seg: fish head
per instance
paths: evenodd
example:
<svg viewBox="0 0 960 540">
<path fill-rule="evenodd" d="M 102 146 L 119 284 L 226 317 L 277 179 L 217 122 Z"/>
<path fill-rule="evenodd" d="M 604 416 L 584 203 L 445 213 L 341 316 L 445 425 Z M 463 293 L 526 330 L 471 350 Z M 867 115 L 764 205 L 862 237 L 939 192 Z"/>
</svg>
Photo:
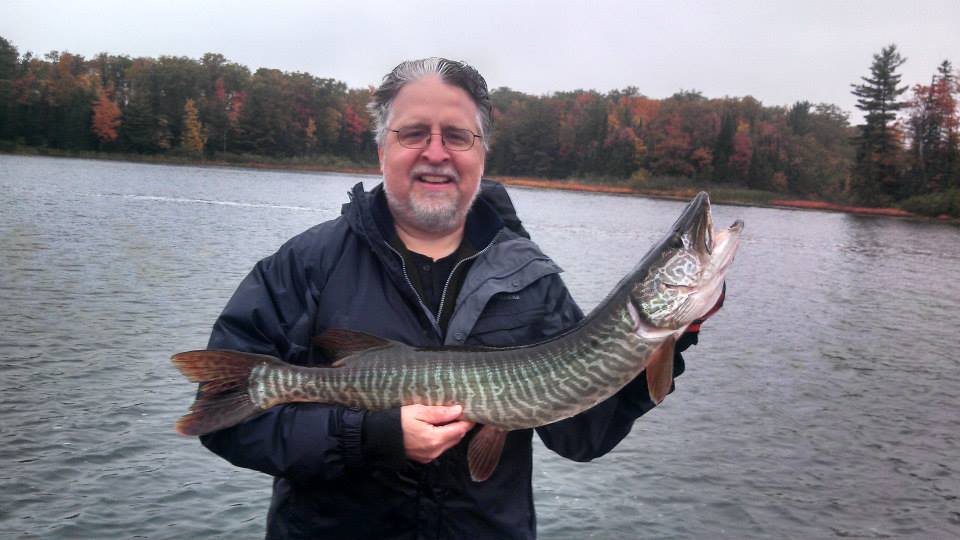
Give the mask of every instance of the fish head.
<svg viewBox="0 0 960 540">
<path fill-rule="evenodd" d="M 651 332 L 666 334 L 681 331 L 694 321 L 702 318 L 717 304 L 723 291 L 724 278 L 736 252 L 744 223 L 738 220 L 728 228 L 718 230 L 714 228 L 709 197 L 706 192 L 700 192 L 686 207 L 663 240 L 640 263 L 646 270 L 638 273 L 639 279 L 630 293 L 631 311 L 639 314 L 638 333 Z"/>
</svg>

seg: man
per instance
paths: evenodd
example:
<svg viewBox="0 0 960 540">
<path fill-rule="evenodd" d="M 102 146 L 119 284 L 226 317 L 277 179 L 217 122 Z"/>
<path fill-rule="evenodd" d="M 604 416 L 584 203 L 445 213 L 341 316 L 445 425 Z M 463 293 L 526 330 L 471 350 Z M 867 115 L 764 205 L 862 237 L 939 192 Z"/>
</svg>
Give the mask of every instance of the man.
<svg viewBox="0 0 960 540">
<path fill-rule="evenodd" d="M 277 253 L 259 262 L 240 286 L 215 324 L 208 347 L 269 354 L 299 365 L 324 365 L 330 362 L 309 340 L 329 328 L 354 330 L 418 346 L 459 345 L 512 346 L 540 341 L 573 325 L 583 316 L 559 277 L 560 269 L 527 239 L 501 186 L 488 183 L 479 197 L 492 113 L 486 82 L 470 65 L 433 57 L 401 64 L 385 77 L 369 108 L 374 116 L 383 184 L 366 193 L 357 184 L 339 218 L 319 225 L 288 241 Z M 536 528 L 532 494 L 532 430 L 510 431 L 498 467 L 485 483 L 470 480 L 465 453 L 473 423 L 461 418 L 461 408 L 414 405 L 376 412 L 323 404 L 299 403 L 276 406 L 241 424 L 203 437 L 203 444 L 232 463 L 274 475 L 273 497 L 267 520 L 267 538 L 535 538 Z M 642 374 L 618 394 L 581 415 L 535 430 L 548 448 L 573 460 L 589 460 L 610 451 L 630 430 L 634 420 L 653 407 Z"/>
</svg>

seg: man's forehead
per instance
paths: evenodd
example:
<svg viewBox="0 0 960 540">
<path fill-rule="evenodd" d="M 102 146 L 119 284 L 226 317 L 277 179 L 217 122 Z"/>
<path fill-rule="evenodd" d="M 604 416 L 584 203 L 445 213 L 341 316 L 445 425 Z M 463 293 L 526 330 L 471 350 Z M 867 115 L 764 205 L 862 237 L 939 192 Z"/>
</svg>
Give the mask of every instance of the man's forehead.
<svg viewBox="0 0 960 540">
<path fill-rule="evenodd" d="M 399 92 L 391 107 L 391 116 L 393 120 L 401 120 L 405 123 L 415 123 L 452 122 L 461 123 L 466 120 L 473 122 L 477 111 L 476 105 L 468 93 L 460 87 L 443 82 L 438 79 L 434 80 L 425 79 L 409 83 Z"/>
<path fill-rule="evenodd" d="M 429 108 L 452 107 L 464 107 L 472 110 L 476 109 L 476 105 L 468 93 L 461 87 L 444 82 L 437 77 L 429 77 L 416 81 L 410 82 L 401 89 L 394 100 L 393 107 L 400 107 L 417 106 Z"/>
</svg>

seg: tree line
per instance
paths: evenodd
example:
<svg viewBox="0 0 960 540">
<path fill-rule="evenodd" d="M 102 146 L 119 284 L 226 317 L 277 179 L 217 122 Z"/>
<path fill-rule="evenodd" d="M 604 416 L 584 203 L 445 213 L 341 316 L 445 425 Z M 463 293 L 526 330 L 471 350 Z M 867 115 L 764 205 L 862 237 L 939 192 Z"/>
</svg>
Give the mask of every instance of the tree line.
<svg viewBox="0 0 960 540">
<path fill-rule="evenodd" d="M 495 174 L 563 179 L 572 177 L 629 183 L 638 187 L 709 183 L 874 205 L 913 204 L 914 210 L 960 214 L 960 146 L 956 100 L 960 87 L 949 60 L 940 65 L 928 85 L 902 86 L 897 70 L 905 60 L 892 44 L 875 55 L 868 74 L 851 87 L 865 118 L 863 125 L 851 126 L 848 114 L 832 104 L 801 101 L 788 107 L 766 106 L 752 97 L 709 98 L 697 91 L 681 91 L 665 99 L 648 98 L 634 87 L 602 93 L 582 90 L 535 96 L 502 87 L 492 91 L 495 119 L 487 170 Z M 254 72 L 213 52 L 196 59 L 183 57 L 133 58 L 102 53 L 90 59 L 70 53 L 19 54 L 15 46 L 0 36 L 0 144 L 108 152 L 174 155 L 213 159 L 236 155 L 310 159 L 319 156 L 333 156 L 370 164 L 376 151 L 366 108 L 372 88 L 349 89 L 344 82 L 305 73 L 262 68 Z"/>
</svg>

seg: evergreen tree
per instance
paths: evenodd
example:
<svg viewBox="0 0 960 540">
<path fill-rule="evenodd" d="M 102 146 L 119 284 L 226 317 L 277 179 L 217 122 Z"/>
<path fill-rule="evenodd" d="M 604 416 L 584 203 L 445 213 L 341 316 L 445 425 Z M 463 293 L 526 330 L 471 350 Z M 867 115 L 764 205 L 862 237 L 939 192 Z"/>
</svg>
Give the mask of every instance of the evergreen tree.
<svg viewBox="0 0 960 540">
<path fill-rule="evenodd" d="M 960 187 L 960 126 L 960 115 L 958 115 L 957 94 L 960 90 L 952 65 L 948 60 L 944 60 L 939 67 L 932 86 L 932 96 L 935 124 L 928 133 L 931 145 L 931 156 L 932 188 L 938 190 Z"/>
<path fill-rule="evenodd" d="M 737 119 L 735 114 L 729 111 L 722 113 L 719 133 L 715 142 L 713 152 L 713 167 L 715 180 L 722 182 L 729 181 L 733 179 L 734 174 L 730 165 L 730 159 L 734 152 L 734 138 L 736 134 L 737 126 Z"/>
<path fill-rule="evenodd" d="M 165 151 L 170 147 L 170 133 L 168 123 L 165 117 L 154 112 L 152 95 L 145 89 L 135 89 L 124 112 L 121 129 L 121 133 L 125 146 L 129 149 L 139 153 L 153 153 Z"/>
<path fill-rule="evenodd" d="M 901 75 L 895 72 L 906 60 L 898 53 L 896 45 L 892 44 L 873 56 L 869 77 L 862 77 L 862 83 L 853 85 L 853 94 L 858 98 L 856 107 L 865 112 L 865 124 L 860 127 L 860 133 L 856 140 L 857 152 L 852 181 L 853 196 L 862 203 L 874 205 L 888 204 L 906 195 L 902 182 L 900 133 L 894 123 L 898 111 L 904 105 L 896 99 L 906 90 L 906 86 L 900 86 Z"/>
<path fill-rule="evenodd" d="M 787 117 L 787 123 L 794 135 L 805 135 L 811 131 L 811 112 L 812 104 L 807 101 L 798 101 L 789 109 Z"/>
<path fill-rule="evenodd" d="M 14 45 L 0 36 L 0 139 L 12 139 L 14 132 L 14 108 L 13 104 L 14 84 L 17 74 L 18 51 Z"/>
</svg>

